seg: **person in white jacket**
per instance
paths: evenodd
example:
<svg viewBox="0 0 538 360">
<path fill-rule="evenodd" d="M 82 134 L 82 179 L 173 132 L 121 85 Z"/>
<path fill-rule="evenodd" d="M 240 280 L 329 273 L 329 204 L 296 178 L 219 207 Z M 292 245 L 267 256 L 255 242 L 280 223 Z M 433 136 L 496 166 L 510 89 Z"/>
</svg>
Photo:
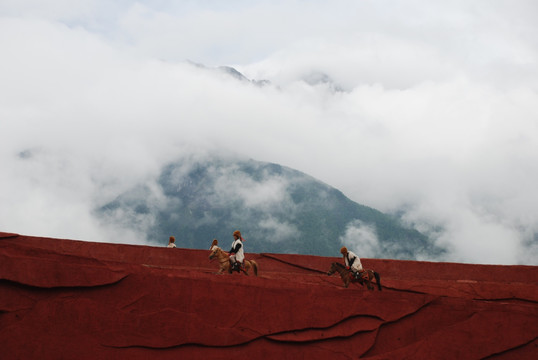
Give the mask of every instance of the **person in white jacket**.
<svg viewBox="0 0 538 360">
<path fill-rule="evenodd" d="M 340 251 L 344 258 L 344 261 L 347 269 L 350 269 L 355 277 L 358 278 L 359 274 L 363 271 L 363 268 L 360 259 L 356 254 L 351 251 L 348 251 L 346 247 L 342 247 Z"/>
<path fill-rule="evenodd" d="M 243 243 L 244 239 L 243 239 L 239 230 L 235 230 L 233 234 L 234 239 L 231 250 L 229 252 L 230 256 L 230 260 L 232 267 L 232 271 L 234 270 L 238 271 L 242 265 L 244 260 L 244 250 Z"/>
</svg>

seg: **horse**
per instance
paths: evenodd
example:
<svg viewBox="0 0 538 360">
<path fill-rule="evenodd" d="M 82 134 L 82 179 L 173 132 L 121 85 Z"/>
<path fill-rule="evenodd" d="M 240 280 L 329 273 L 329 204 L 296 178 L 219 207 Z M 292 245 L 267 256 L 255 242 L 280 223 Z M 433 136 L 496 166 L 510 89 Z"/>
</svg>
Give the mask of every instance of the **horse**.
<svg viewBox="0 0 538 360">
<path fill-rule="evenodd" d="M 362 285 L 366 285 L 369 290 L 374 290 L 372 283 L 373 278 L 375 277 L 376 281 L 379 291 L 383 290 L 381 289 L 380 277 L 378 273 L 374 271 L 369 269 L 359 272 L 359 277 L 358 279 L 353 276 L 353 272 L 340 263 L 336 262 L 333 262 L 327 274 L 329 276 L 336 272 L 339 273 L 344 283 L 344 287 L 347 288 L 350 283 L 357 282 Z"/>
<path fill-rule="evenodd" d="M 230 275 L 232 272 L 229 256 L 219 247 L 214 244 L 211 248 L 209 258 L 211 260 L 216 257 L 219 262 L 220 268 L 217 274 L 221 274 L 226 270 Z M 244 266 L 237 271 L 243 271 L 247 275 L 249 275 L 249 271 L 252 269 L 256 277 L 258 274 L 258 264 L 253 260 L 249 260 L 244 259 Z"/>
</svg>

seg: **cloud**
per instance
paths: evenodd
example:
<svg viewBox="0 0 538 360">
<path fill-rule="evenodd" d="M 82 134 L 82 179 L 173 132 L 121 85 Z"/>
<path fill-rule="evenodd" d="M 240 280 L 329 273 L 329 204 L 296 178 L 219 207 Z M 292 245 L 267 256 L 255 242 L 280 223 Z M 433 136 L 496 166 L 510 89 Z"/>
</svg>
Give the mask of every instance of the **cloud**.
<svg viewBox="0 0 538 360">
<path fill-rule="evenodd" d="M 376 232 L 374 227 L 365 224 L 359 220 L 355 220 L 346 226 L 345 234 L 339 239 L 341 243 L 360 257 L 374 257 L 380 255 L 380 247 Z"/>
<path fill-rule="evenodd" d="M 286 221 L 280 221 L 269 215 L 266 219 L 261 220 L 258 225 L 261 230 L 265 233 L 268 241 L 271 242 L 278 242 L 295 238 L 299 236 L 300 232 L 294 224 Z"/>
<path fill-rule="evenodd" d="M 46 8 L 31 1 L 7 1 L 0 4 L 0 134 L 0 161 L 4 170 L 0 175 L 0 230 L 71 238 L 117 240 L 119 232 L 96 223 L 91 211 L 140 183 L 152 184 L 163 165 L 187 154 L 219 153 L 278 163 L 305 172 L 343 191 L 352 200 L 389 212 L 405 209 L 404 220 L 431 235 L 439 244 L 450 247 L 450 261 L 537 264 L 538 203 L 537 92 L 538 27 L 533 16 L 537 9 L 534 1 L 507 2 L 503 1 L 434 3 L 416 0 L 404 3 L 340 1 L 336 4 L 268 1 L 198 4 L 187 2 L 52 2 Z M 259 188 L 245 183 L 244 202 L 255 206 L 270 206 L 285 198 L 285 184 L 275 177 Z M 192 65 L 187 59 L 210 66 L 233 65 L 250 79 L 271 81 L 264 87 L 240 81 L 224 73 Z M 128 238 L 139 238 L 134 231 Z"/>
<path fill-rule="evenodd" d="M 269 210 L 276 207 L 282 206 L 283 203 L 290 203 L 289 194 L 287 193 L 288 181 L 284 178 L 280 176 L 270 176 L 266 174 L 260 179 L 253 179 L 246 173 L 235 165 L 226 167 L 210 168 L 211 175 L 215 178 L 214 190 L 217 203 L 224 205 L 232 199 L 239 201 L 242 206 L 249 208 L 255 208 L 261 210 Z"/>
</svg>

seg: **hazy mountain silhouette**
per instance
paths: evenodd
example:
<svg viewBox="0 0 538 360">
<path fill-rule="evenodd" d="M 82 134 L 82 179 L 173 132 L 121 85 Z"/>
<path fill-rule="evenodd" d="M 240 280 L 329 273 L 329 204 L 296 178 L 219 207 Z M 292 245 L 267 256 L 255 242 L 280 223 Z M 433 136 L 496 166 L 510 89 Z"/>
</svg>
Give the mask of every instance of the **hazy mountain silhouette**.
<svg viewBox="0 0 538 360">
<path fill-rule="evenodd" d="M 213 238 L 217 238 L 226 250 L 233 240 L 231 234 L 236 229 L 240 229 L 246 240 L 245 246 L 248 252 L 289 253 L 336 256 L 342 244 L 350 246 L 363 256 L 369 257 L 411 259 L 428 257 L 433 258 L 442 253 L 426 236 L 415 230 L 402 225 L 398 218 L 352 201 L 341 192 L 303 173 L 280 165 L 249 160 L 244 161 L 214 157 L 200 159 L 188 158 L 167 165 L 154 183 L 142 184 L 118 196 L 115 200 L 98 209 L 96 213 L 101 220 L 146 232 L 148 241 L 163 243 L 171 235 L 176 235 L 178 247 L 207 249 Z"/>
</svg>

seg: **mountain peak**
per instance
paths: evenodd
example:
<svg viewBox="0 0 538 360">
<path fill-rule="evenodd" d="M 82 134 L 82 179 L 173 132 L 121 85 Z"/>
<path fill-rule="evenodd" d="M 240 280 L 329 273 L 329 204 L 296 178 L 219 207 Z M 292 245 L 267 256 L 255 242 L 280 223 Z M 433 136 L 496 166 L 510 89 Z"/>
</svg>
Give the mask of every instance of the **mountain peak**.
<svg viewBox="0 0 538 360">
<path fill-rule="evenodd" d="M 169 164 L 163 169 L 154 185 L 142 184 L 122 194 L 96 211 L 100 218 L 130 228 L 146 224 L 140 231 L 145 231 L 149 242 L 172 235 L 183 239 L 184 246 L 199 249 L 206 248 L 205 241 L 217 238 L 231 244 L 233 231 L 239 228 L 248 240 L 248 249 L 257 252 L 292 253 L 315 255 L 336 255 L 343 244 L 349 246 L 362 256 L 386 258 L 414 259 L 426 256 L 433 259 L 442 254 L 443 249 L 437 248 L 427 237 L 416 230 L 405 226 L 396 218 L 369 207 L 353 202 L 338 190 L 301 172 L 276 164 L 247 160 L 224 159 L 218 156 L 195 160 L 185 159 Z"/>
</svg>

